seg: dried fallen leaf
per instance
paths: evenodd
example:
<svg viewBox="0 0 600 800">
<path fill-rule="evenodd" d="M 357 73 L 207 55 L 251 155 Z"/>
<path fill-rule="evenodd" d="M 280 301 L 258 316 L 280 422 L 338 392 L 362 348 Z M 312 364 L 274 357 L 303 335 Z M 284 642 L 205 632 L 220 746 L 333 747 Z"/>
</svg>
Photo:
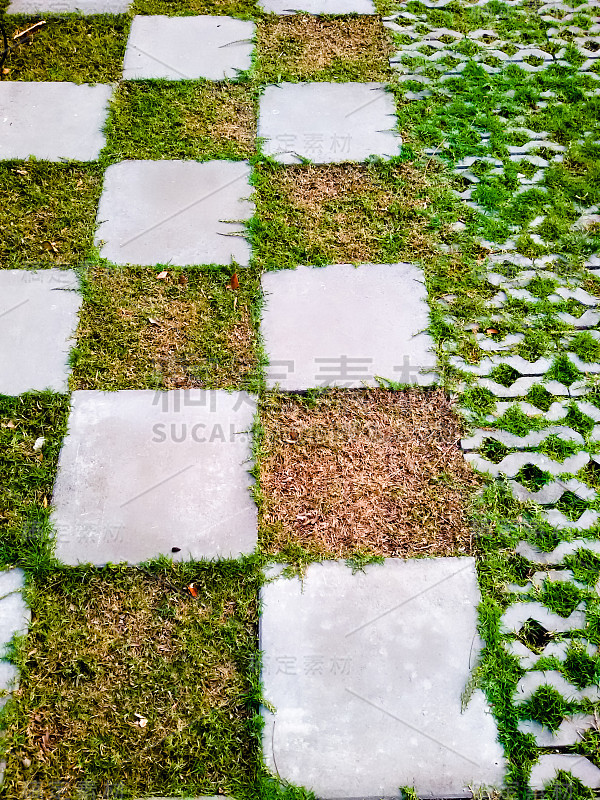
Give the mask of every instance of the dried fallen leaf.
<svg viewBox="0 0 600 800">
<path fill-rule="evenodd" d="M 239 288 L 239 280 L 236 272 L 234 272 L 231 278 L 230 283 L 231 289 L 236 290 Z"/>
<path fill-rule="evenodd" d="M 194 583 L 190 583 L 187 588 L 193 598 L 198 596 L 198 592 L 194 585 Z"/>
<path fill-rule="evenodd" d="M 44 495 L 42 503 L 42 504 L 45 509 L 48 505 L 48 500 L 46 496 L 47 495 Z"/>
<path fill-rule="evenodd" d="M 180 285 L 186 285 L 188 284 L 188 280 L 187 276 L 182 273 L 181 275 L 180 273 L 179 279 L 178 281 Z"/>
<path fill-rule="evenodd" d="M 15 423 L 11 420 L 10 420 L 6 423 L 2 423 L 0 426 L 0 427 L 4 428 L 8 428 L 13 429 L 16 427 Z"/>
<path fill-rule="evenodd" d="M 41 450 L 45 442 L 45 437 L 38 437 L 35 442 L 33 448 L 34 452 L 35 451 Z"/>
<path fill-rule="evenodd" d="M 163 280 L 167 278 L 168 277 L 168 273 L 166 270 L 161 272 L 156 276 L 158 280 Z"/>
<path fill-rule="evenodd" d="M 499 332 L 497 329 L 493 328 L 489 328 L 484 332 L 489 335 L 495 335 L 499 333 Z"/>
<path fill-rule="evenodd" d="M 160 322 L 157 320 L 151 317 L 148 318 L 149 323 L 155 326 L 160 326 Z"/>
</svg>

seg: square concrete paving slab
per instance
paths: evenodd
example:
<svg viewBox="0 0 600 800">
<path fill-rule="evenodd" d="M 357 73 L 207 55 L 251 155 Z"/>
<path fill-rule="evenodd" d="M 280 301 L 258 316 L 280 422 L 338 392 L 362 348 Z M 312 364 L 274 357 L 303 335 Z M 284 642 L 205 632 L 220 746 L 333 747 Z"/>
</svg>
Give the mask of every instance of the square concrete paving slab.
<svg viewBox="0 0 600 800">
<path fill-rule="evenodd" d="M 436 376 L 430 372 L 436 363 L 431 336 L 422 332 L 427 326 L 429 314 L 422 270 L 413 265 L 401 263 L 390 265 L 333 265 L 321 268 L 303 267 L 266 273 L 261 281 L 265 297 L 261 330 L 268 358 L 267 381 L 269 386 L 291 391 L 327 386 L 357 387 L 377 384 L 377 377 L 405 384 L 427 385 L 434 382 Z"/>
<path fill-rule="evenodd" d="M 372 0 L 263 0 L 259 3 L 264 11 L 282 15 L 299 12 L 307 12 L 315 15 L 322 14 L 341 15 L 354 13 L 359 14 L 375 14 L 376 10 Z"/>
<path fill-rule="evenodd" d="M 52 161 L 70 160 L 91 161 L 97 159 L 106 142 L 102 131 L 108 111 L 108 105 L 112 92 L 112 87 L 100 84 L 92 85 L 63 82 L 36 82 L 2 81 L 0 85 L 0 159 L 26 159 L 30 156 L 40 159 Z"/>
<path fill-rule="evenodd" d="M 52 14 L 75 13 L 84 15 L 101 14 L 125 14 L 129 7 L 129 0 L 12 0 L 7 9 L 7 14 Z"/>
<path fill-rule="evenodd" d="M 473 558 L 442 558 L 405 561 L 391 559 L 355 574 L 342 562 L 325 562 L 308 566 L 303 580 L 279 578 L 263 587 L 260 644 L 264 654 L 263 679 L 265 697 L 276 711 L 264 710 L 263 750 L 267 765 L 285 780 L 312 789 L 319 798 L 399 798 L 399 786 L 414 787 L 420 796 L 449 797 L 471 796 L 469 788 L 501 785 L 504 773 L 503 753 L 493 718 L 482 693 L 476 690 L 463 712 L 460 701 L 481 647 L 476 628 L 479 595 Z"/>
<path fill-rule="evenodd" d="M 27 270 L 0 270 L 0 394 L 17 395 L 27 391 L 37 391 L 47 389 L 57 392 L 66 392 L 69 373 L 68 358 L 77 324 L 77 315 L 81 302 L 77 277 L 73 271 L 50 269 L 37 271 Z"/>
<path fill-rule="evenodd" d="M 99 204 L 96 243 L 101 245 L 101 255 L 116 264 L 148 265 L 171 264 L 178 266 L 212 264 L 230 265 L 233 261 L 242 266 L 248 266 L 251 248 L 245 237 L 245 222 L 253 215 L 255 205 L 248 199 L 253 191 L 249 183 L 250 169 L 247 162 L 220 161 L 166 161 L 127 161 L 109 166 L 105 173 L 103 190 Z"/>
<path fill-rule="evenodd" d="M 162 553 L 175 559 L 233 557 L 253 551 L 257 538 L 256 508 L 250 494 L 250 433 L 256 401 L 247 394 L 199 390 L 159 392 L 142 390 L 112 392 L 74 391 L 68 430 L 60 456 L 53 498 L 53 521 L 57 535 L 56 556 L 66 564 L 121 562 L 138 563 Z"/>
<path fill-rule="evenodd" d="M 395 129 L 396 119 L 393 95 L 385 90 L 383 83 L 324 83 L 285 83 L 274 86 L 267 86 L 260 100 L 258 136 L 264 139 L 263 152 L 282 163 L 299 163 L 303 157 L 317 163 L 330 163 L 348 161 L 364 161 L 373 154 L 384 158 L 399 155 L 401 140 Z"/>
<path fill-rule="evenodd" d="M 124 79 L 147 79 L 160 78 L 176 80 L 204 78 L 217 81 L 236 78 L 239 71 L 250 69 L 255 27 L 253 22 L 220 16 L 169 17 L 163 16 L 136 16 L 133 20 L 125 53 L 123 75 Z"/>
</svg>

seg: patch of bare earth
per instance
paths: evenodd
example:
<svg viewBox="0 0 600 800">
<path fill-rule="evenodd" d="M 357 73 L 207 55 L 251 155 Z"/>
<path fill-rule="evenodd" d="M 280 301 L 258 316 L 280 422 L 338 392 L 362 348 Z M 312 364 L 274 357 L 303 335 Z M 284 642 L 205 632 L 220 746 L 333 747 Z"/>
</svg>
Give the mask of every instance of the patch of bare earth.
<svg viewBox="0 0 600 800">
<path fill-rule="evenodd" d="M 313 408 L 301 399 L 277 394 L 268 396 L 263 405 L 264 451 L 261 456 L 260 481 L 263 498 L 260 523 L 263 548 L 272 554 L 295 545 L 333 557 L 346 557 L 360 550 L 385 556 L 454 555 L 473 550 L 467 512 L 470 494 L 480 483 L 464 460 L 459 446 L 461 425 L 444 391 L 330 390 L 316 400 Z"/>
</svg>

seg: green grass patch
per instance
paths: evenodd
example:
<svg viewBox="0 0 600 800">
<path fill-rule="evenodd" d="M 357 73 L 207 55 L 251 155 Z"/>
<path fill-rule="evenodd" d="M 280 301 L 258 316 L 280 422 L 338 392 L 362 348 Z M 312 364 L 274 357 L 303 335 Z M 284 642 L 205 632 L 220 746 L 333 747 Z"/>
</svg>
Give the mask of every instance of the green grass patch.
<svg viewBox="0 0 600 800">
<path fill-rule="evenodd" d="M 42 565 L 49 557 L 51 536 L 48 520 L 49 509 L 59 451 L 66 428 L 69 405 L 67 396 L 47 392 L 27 394 L 16 397 L 0 396 L 0 563 L 2 567 L 16 565 L 33 568 Z M 37 441 L 38 449 L 34 449 Z"/>
<path fill-rule="evenodd" d="M 72 163 L 52 163 L 33 161 L 7 161 L 0 164 L 0 226 L 2 233 L 0 244 L 0 261 L 4 268 L 68 266 L 76 266 L 92 253 L 97 205 L 101 191 L 102 169 L 97 165 L 84 165 Z"/>
<path fill-rule="evenodd" d="M 260 357 L 257 328 L 259 304 L 259 276 L 252 270 L 240 270 L 237 289 L 231 289 L 231 270 L 94 267 L 84 274 L 83 288 L 84 302 L 81 310 L 76 346 L 72 355 L 73 373 L 71 380 L 72 388 L 109 390 L 154 388 L 167 389 L 198 387 L 205 388 L 257 388 L 260 384 Z"/>
<path fill-rule="evenodd" d="M 3 790 L 7 797 L 31 797 L 33 788 L 46 798 L 60 785 L 62 797 L 76 797 L 85 789 L 94 796 L 119 796 L 228 794 L 249 796 L 258 767 L 257 740 L 253 734 L 258 695 L 256 677 L 259 570 L 252 561 L 192 562 L 176 566 L 165 560 L 140 569 L 114 565 L 100 570 L 83 567 L 50 571 L 30 581 L 28 594 L 34 618 L 27 638 L 17 650 L 16 659 L 21 671 L 20 687 L 6 716 L 8 763 Z"/>
<path fill-rule="evenodd" d="M 160 80 L 125 82 L 120 85 L 113 100 L 110 116 L 107 125 L 107 154 L 114 159 L 195 159 L 199 160 L 220 159 L 245 159 L 255 154 L 256 120 L 256 95 L 248 84 L 237 84 L 229 82 L 173 81 Z"/>
<path fill-rule="evenodd" d="M 255 0 L 135 0 L 130 11 L 135 14 L 176 16 L 181 15 L 196 15 L 201 14 L 230 16 L 247 19 L 255 16 L 259 13 Z"/>
<path fill-rule="evenodd" d="M 45 26 L 33 34 L 29 44 L 23 45 L 10 52 L 4 68 L 9 68 L 8 79 L 12 81 L 71 81 L 77 83 L 113 83 L 120 79 L 130 20 L 124 15 L 81 16 L 74 14 L 57 16 L 5 16 L 3 20 L 10 40 L 15 32 L 23 31 L 42 18 L 46 20 Z"/>
</svg>

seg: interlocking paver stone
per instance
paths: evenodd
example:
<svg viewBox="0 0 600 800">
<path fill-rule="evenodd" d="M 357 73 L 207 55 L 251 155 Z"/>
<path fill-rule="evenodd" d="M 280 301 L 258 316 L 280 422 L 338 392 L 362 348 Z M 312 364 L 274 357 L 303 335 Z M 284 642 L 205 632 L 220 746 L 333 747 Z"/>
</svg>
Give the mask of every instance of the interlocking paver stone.
<svg viewBox="0 0 600 800">
<path fill-rule="evenodd" d="M 136 16 L 132 23 L 124 60 L 123 77 L 129 79 L 161 78 L 168 79 L 191 79 L 204 78 L 212 80 L 234 79 L 240 71 L 250 69 L 255 26 L 253 22 L 220 16 L 169 17 L 163 16 Z"/>
<path fill-rule="evenodd" d="M 71 344 L 70 340 L 77 326 L 77 313 L 81 303 L 76 274 L 71 271 L 51 269 L 38 271 L 28 270 L 0 270 L 0 394 L 17 395 L 27 391 L 50 389 L 59 392 L 67 391 L 68 367 L 68 357 Z"/>
<path fill-rule="evenodd" d="M 315 15 L 324 14 L 338 15 L 355 13 L 360 14 L 375 14 L 376 10 L 372 0 L 263 0 L 260 4 L 264 11 L 282 15 L 298 12 L 307 12 Z"/>
<path fill-rule="evenodd" d="M 258 136 L 264 139 L 262 151 L 282 163 L 294 164 L 306 158 L 316 163 L 329 163 L 347 161 L 363 161 L 372 155 L 387 157 L 399 155 L 402 140 L 394 130 L 396 120 L 393 96 L 379 83 L 323 83 L 284 83 L 277 86 L 267 86 L 261 98 Z"/>
<path fill-rule="evenodd" d="M 233 261 L 245 267 L 250 259 L 250 247 L 244 235 L 244 224 L 253 214 L 254 204 L 248 199 L 252 192 L 249 182 L 250 170 L 247 162 L 213 161 L 128 161 L 108 166 L 98 211 L 99 226 L 96 235 L 102 256 L 116 264 L 150 265 L 167 263 L 179 266 L 209 264 L 229 265 Z"/>
<path fill-rule="evenodd" d="M 391 265 L 333 265 L 321 268 L 302 266 L 292 270 L 283 270 L 264 274 L 262 284 L 266 295 L 261 329 L 270 363 L 266 373 L 269 386 L 279 385 L 283 390 L 299 390 L 323 386 L 359 387 L 365 384 L 377 386 L 376 376 L 402 383 L 431 384 L 436 377 L 429 371 L 436 365 L 432 339 L 423 330 L 428 326 L 428 311 L 423 273 L 413 264 L 400 263 Z"/>
<path fill-rule="evenodd" d="M 30 156 L 40 159 L 55 161 L 67 160 L 90 161 L 97 159 L 106 141 L 102 132 L 113 87 L 100 84 L 92 85 L 63 82 L 49 82 L 2 81 L 0 85 L 0 159 L 26 159 Z"/>
<path fill-rule="evenodd" d="M 495 724 L 482 693 L 476 690 L 463 713 L 460 700 L 479 652 L 476 609 L 479 599 L 474 562 L 470 557 L 409 560 L 389 559 L 355 574 L 341 561 L 309 565 L 302 580 L 279 578 L 263 586 L 260 643 L 265 656 L 263 672 L 264 696 L 276 711 L 263 710 L 265 721 L 263 744 L 266 763 L 284 779 L 307 787 L 323 798 L 397 797 L 399 786 L 413 786 L 419 794 L 456 797 L 467 793 L 468 787 L 500 785 L 505 769 Z"/>
<path fill-rule="evenodd" d="M 256 508 L 250 496 L 250 434 L 256 402 L 248 394 L 197 390 L 161 392 L 144 390 L 112 392 L 74 391 L 68 433 L 61 451 L 53 499 L 53 519 L 57 534 L 57 556 L 67 564 L 120 562 L 137 563 L 160 554 L 172 555 L 174 559 L 228 557 L 253 551 L 256 543 Z"/>
</svg>

